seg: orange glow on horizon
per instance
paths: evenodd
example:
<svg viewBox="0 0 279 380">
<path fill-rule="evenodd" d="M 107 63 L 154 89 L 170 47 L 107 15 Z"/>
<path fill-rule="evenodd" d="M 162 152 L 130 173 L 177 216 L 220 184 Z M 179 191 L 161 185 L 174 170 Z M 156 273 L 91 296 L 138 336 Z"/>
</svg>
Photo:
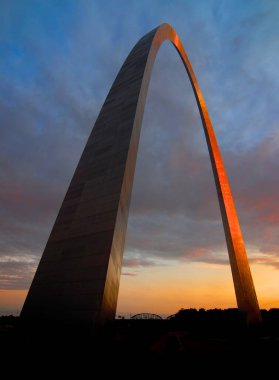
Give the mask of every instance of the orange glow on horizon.
<svg viewBox="0 0 279 380">
<path fill-rule="evenodd" d="M 0 290 L 0 315 L 19 315 L 27 294 L 27 289 L 23 290 Z"/>
<path fill-rule="evenodd" d="M 187 263 L 183 264 L 179 264 L 168 267 L 144 268 L 140 269 L 136 276 L 122 276 L 121 280 L 117 311 L 117 315 L 126 314 L 134 314 L 144 312 L 150 312 L 168 315 L 175 313 L 181 308 L 203 308 L 207 309 L 218 308 L 224 309 L 237 307 L 231 272 L 229 265 L 223 265 L 200 263 Z M 276 269 L 262 264 L 252 264 L 251 268 L 255 282 L 259 302 L 261 309 L 279 308 L 279 298 L 277 286 L 278 273 Z"/>
<path fill-rule="evenodd" d="M 190 263 L 180 264 L 173 265 L 143 268 L 138 271 L 136 276 L 122 276 L 121 281 L 118 306 L 116 315 L 127 314 L 135 314 L 141 312 L 153 312 L 159 314 L 169 315 L 175 313 L 181 308 L 203 308 L 207 309 L 214 308 L 225 308 L 236 307 L 236 303 L 230 268 L 228 265 L 222 265 L 202 263 Z M 278 270 L 268 265 L 258 264 L 251 264 L 251 268 L 255 282 L 259 302 L 261 309 L 279 308 L 279 296 L 277 283 L 278 275 Z M 28 291 L 26 290 L 0 290 L 0 315 L 19 314 Z"/>
</svg>

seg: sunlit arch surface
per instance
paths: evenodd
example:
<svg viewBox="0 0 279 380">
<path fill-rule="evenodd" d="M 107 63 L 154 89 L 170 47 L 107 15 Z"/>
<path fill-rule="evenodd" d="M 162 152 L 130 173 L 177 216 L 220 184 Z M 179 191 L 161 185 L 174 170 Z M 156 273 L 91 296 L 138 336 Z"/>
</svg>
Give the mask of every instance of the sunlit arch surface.
<svg viewBox="0 0 279 380">
<path fill-rule="evenodd" d="M 223 222 L 238 307 L 245 315 L 249 324 L 259 323 L 261 319 L 259 308 L 240 227 L 229 184 L 219 148 L 203 97 L 191 65 L 179 38 L 173 28 L 167 24 L 162 24 L 139 40 L 126 59 L 113 84 L 98 117 L 80 160 L 56 220 L 24 305 L 21 315 L 25 320 L 44 320 L 91 327 L 115 318 L 127 222 L 141 126 L 147 92 L 153 65 L 158 49 L 165 40 L 170 40 L 178 51 L 189 76 L 200 112 L 212 166 Z"/>
</svg>

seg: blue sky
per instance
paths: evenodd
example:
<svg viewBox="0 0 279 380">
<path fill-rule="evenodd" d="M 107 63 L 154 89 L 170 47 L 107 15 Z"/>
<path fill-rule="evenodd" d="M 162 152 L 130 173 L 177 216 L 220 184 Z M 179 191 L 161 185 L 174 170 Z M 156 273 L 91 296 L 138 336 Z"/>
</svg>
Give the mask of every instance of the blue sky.
<svg viewBox="0 0 279 380">
<path fill-rule="evenodd" d="M 140 37 L 161 23 L 168 22 L 175 28 L 189 56 L 205 98 L 227 169 L 251 261 L 274 269 L 279 267 L 278 200 L 279 181 L 278 177 L 279 65 L 279 5 L 277 1 L 248 0 L 244 1 L 185 1 L 13 1 L 3 0 L 0 6 L 0 46 L 2 59 L 0 63 L 0 112 L 1 118 L 0 165 L 0 233 L 1 289 L 27 289 L 68 185 L 85 143 L 107 93 L 127 54 Z M 151 82 L 144 120 L 130 216 L 123 273 L 139 277 L 146 267 L 162 267 L 172 260 L 179 262 L 203 262 L 224 265 L 228 263 L 220 216 L 204 138 L 198 113 L 188 80 L 178 56 L 170 44 L 165 42 L 158 55 Z"/>
</svg>

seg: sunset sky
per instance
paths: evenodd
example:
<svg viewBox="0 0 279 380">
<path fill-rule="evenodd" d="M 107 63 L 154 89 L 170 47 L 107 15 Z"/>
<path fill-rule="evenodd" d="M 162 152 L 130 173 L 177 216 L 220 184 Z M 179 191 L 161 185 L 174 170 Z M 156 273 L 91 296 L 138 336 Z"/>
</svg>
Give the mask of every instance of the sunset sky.
<svg viewBox="0 0 279 380">
<path fill-rule="evenodd" d="M 0 140 L 0 314 L 19 313 L 63 198 L 90 132 L 111 85 L 126 56 L 140 37 L 163 22 L 168 22 L 175 28 L 189 56 L 205 99 L 223 156 L 239 216 L 256 289 L 261 308 L 279 307 L 279 21 L 279 2 L 275 0 L 176 0 L 107 1 L 73 0 L 3 0 L 0 6 L 0 113 L 1 117 Z M 117 315 L 150 312 L 168 315 L 183 307 L 223 308 L 236 306 L 234 291 L 219 208 L 205 140 L 197 107 L 186 72 L 174 48 L 166 41 L 158 53 L 150 85 L 142 129 L 124 256 Z"/>
</svg>

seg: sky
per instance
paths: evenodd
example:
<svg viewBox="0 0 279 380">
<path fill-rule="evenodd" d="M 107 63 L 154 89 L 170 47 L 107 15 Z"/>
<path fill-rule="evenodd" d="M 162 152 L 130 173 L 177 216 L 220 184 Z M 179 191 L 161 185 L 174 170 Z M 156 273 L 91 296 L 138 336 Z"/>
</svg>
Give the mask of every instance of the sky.
<svg viewBox="0 0 279 380">
<path fill-rule="evenodd" d="M 261 308 L 279 307 L 279 202 L 279 106 L 278 102 L 279 84 L 279 2 L 270 0 L 173 0 L 112 1 L 68 0 L 0 0 L 0 7 L 0 162 L 0 314 L 19 313 L 60 206 L 84 146 L 111 85 L 124 60 L 136 42 L 146 33 L 163 22 L 169 22 L 177 32 L 188 54 L 203 93 L 222 153 L 239 217 L 259 301 Z M 169 42 L 165 42 L 160 49 L 154 67 L 145 110 L 130 211 L 117 311 L 117 315 L 127 315 L 142 312 L 152 312 L 164 315 L 172 314 L 181 308 L 224 308 L 236 306 L 234 291 L 219 208 L 205 140 L 198 111 L 188 78 L 178 55 Z"/>
</svg>

